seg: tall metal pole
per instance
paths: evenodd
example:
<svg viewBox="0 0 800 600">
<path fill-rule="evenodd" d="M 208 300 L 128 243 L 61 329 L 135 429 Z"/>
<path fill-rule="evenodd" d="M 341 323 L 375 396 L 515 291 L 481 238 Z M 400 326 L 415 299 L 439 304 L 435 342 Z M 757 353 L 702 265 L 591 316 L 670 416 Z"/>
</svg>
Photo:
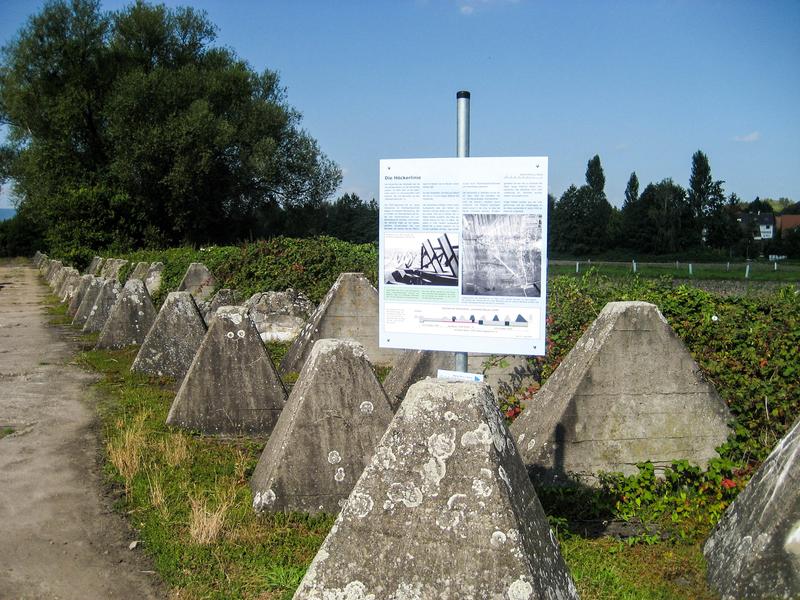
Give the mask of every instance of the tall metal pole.
<svg viewBox="0 0 800 600">
<path fill-rule="evenodd" d="M 462 158 L 469 157 L 470 153 L 470 91 L 458 91 L 456 95 L 457 101 L 457 157 Z M 468 354 L 465 352 L 455 352 L 455 371 L 464 372 L 468 372 Z"/>
</svg>

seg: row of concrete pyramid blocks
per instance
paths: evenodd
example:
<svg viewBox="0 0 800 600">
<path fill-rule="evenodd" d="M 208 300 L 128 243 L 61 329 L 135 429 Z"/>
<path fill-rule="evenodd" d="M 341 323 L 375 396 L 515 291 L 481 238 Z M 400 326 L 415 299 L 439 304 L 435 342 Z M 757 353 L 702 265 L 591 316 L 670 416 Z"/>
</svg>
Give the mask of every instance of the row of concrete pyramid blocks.
<svg viewBox="0 0 800 600">
<path fill-rule="evenodd" d="M 703 379 L 696 364 L 653 305 L 641 303 L 612 303 L 604 310 L 536 398 L 537 409 L 525 411 L 514 425 L 525 458 L 540 479 L 556 481 L 574 473 L 590 481 L 598 471 L 635 472 L 635 463 L 654 459 L 661 465 L 683 458 L 703 465 L 727 437 L 728 411 L 710 384 Z M 208 333 L 189 295 L 170 294 L 157 318 L 140 281 L 130 280 L 122 294 L 115 280 L 92 281 L 99 289 L 94 299 L 90 293 L 76 310 L 74 322 L 88 331 L 101 331 L 98 348 L 113 348 L 142 344 L 133 369 L 149 374 L 171 376 L 180 382 L 194 360 L 198 365 L 192 379 L 206 377 L 204 393 L 228 397 L 224 411 L 228 416 L 223 422 L 195 423 L 194 428 L 211 433 L 264 433 L 262 424 L 234 420 L 236 395 L 246 393 L 252 373 L 240 373 L 235 365 L 269 361 L 251 331 L 252 326 L 244 308 L 227 308 L 216 333 Z M 282 361 L 281 373 L 299 372 L 315 340 L 323 337 L 358 338 L 345 326 L 347 321 L 359 323 L 361 340 L 372 358 L 375 341 L 367 334 L 372 317 L 361 318 L 360 308 L 374 305 L 375 289 L 359 274 L 342 274 Z M 435 374 L 443 353 L 405 352 L 399 356 L 384 386 L 393 405 L 400 401 L 411 383 Z M 224 347 L 226 336 L 249 340 L 235 353 Z M 228 366 L 217 374 L 212 366 L 224 363 Z M 233 378 L 230 383 L 221 383 L 226 376 Z"/>
<path fill-rule="evenodd" d="M 471 441 L 481 438 L 487 449 L 502 452 L 504 445 L 514 455 L 531 446 L 524 439 L 531 429 L 516 421 L 516 447 L 498 416 L 493 398 L 482 410 L 484 422 L 463 421 L 469 431 L 427 429 L 426 410 L 438 409 L 439 423 L 454 425 L 465 416 L 446 402 L 459 394 L 458 385 L 430 381 L 412 390 L 373 453 L 387 416 L 387 400 L 357 344 L 325 339 L 317 344 L 284 410 L 277 413 L 275 429 L 252 480 L 256 510 L 334 510 L 345 507 L 298 592 L 298 597 L 323 597 L 326 593 L 391 595 L 393 590 L 420 591 L 423 597 L 440 597 L 440 582 L 428 591 L 425 581 L 442 581 L 441 567 L 451 564 L 454 548 L 448 540 L 433 549 L 429 535 L 415 541 L 402 536 L 412 511 L 424 531 L 457 531 L 460 540 L 478 541 L 468 547 L 485 561 L 507 556 L 481 548 L 480 539 L 524 557 L 544 587 L 540 588 L 529 573 L 491 574 L 493 584 L 462 577 L 469 590 L 482 590 L 478 596 L 505 591 L 505 597 L 532 597 L 556 591 L 569 597 L 572 589 L 566 572 L 551 568 L 561 560 L 541 551 L 541 536 L 526 534 L 524 524 L 505 530 L 481 519 L 502 517 L 507 506 L 494 506 L 488 515 L 485 502 L 470 513 L 470 494 L 453 493 L 451 474 L 461 473 L 462 489 L 469 479 L 463 475 L 463 458 L 450 443 L 461 439 L 461 447 L 472 446 Z M 796 424 L 730 509 L 706 545 L 710 581 L 728 597 L 792 597 L 798 593 L 796 561 L 799 552 L 797 452 L 800 438 Z M 620 303 L 609 306 L 583 337 L 560 370 L 574 380 L 578 365 L 601 361 L 587 359 L 586 354 L 606 343 L 610 331 L 648 330 L 648 304 Z M 384 563 L 401 564 L 403 551 L 412 558 L 432 549 L 447 565 L 432 563 L 429 574 L 418 573 L 410 583 L 404 576 L 412 564 L 374 580 L 375 567 Z M 518 466 L 503 463 L 496 473 L 501 478 L 471 485 L 489 497 L 503 483 L 519 485 Z M 232 324 L 222 339 L 244 341 L 245 314 L 232 309 L 224 319 Z M 357 561 L 368 543 L 370 548 L 379 539 L 379 561 L 371 553 L 367 564 Z M 539 503 L 515 505 L 510 497 L 511 513 L 518 517 Z M 345 502 L 344 497 L 371 454 L 373 458 Z M 335 383 L 343 377 L 348 381 L 346 393 Z M 526 516 L 526 522 L 541 534 L 544 530 Z M 457 586 L 451 590 L 457 598 L 465 593 Z M 181 413 L 181 406 L 173 406 L 170 417 Z M 480 468 L 481 475 L 491 475 L 492 468 Z M 368 439 L 354 438 L 353 432 L 362 432 Z M 398 539 L 407 542 L 397 554 Z M 376 508 L 375 498 L 383 501 L 382 509 Z M 521 551 L 514 536 L 522 536 Z M 413 454 L 427 448 L 421 459 Z M 530 539 L 537 549 L 530 555 Z M 447 498 L 446 507 L 435 502 Z M 339 427 L 331 432 L 330 421 Z M 393 470 L 400 456 L 399 471 Z M 551 397 L 544 405 L 556 404 Z"/>
</svg>

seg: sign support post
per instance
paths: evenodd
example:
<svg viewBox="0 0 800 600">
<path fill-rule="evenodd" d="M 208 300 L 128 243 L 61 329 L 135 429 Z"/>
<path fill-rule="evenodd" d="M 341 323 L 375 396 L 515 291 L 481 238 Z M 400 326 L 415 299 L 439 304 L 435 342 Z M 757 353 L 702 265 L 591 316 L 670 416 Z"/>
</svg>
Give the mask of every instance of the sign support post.
<svg viewBox="0 0 800 600">
<path fill-rule="evenodd" d="M 469 91 L 458 91 L 456 96 L 457 98 L 457 158 L 469 157 L 470 151 L 470 98 L 471 96 Z M 454 370 L 460 372 L 468 372 L 468 353 L 464 352 L 456 352 Z"/>
</svg>

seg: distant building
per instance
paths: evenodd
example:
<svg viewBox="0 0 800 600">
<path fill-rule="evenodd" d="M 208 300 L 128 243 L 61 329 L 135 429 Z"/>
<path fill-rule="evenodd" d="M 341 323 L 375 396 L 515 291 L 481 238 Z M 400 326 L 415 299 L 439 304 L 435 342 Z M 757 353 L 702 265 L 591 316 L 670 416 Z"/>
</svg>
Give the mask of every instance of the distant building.
<svg viewBox="0 0 800 600">
<path fill-rule="evenodd" d="M 782 232 L 786 231 L 800 227 L 800 214 L 787 214 L 785 215 L 779 215 L 775 217 L 776 226 L 777 230 Z"/>
<path fill-rule="evenodd" d="M 773 213 L 769 212 L 759 212 L 756 214 L 746 213 L 742 213 L 736 218 L 745 233 L 752 233 L 754 240 L 772 240 L 775 236 L 776 219 Z"/>
</svg>

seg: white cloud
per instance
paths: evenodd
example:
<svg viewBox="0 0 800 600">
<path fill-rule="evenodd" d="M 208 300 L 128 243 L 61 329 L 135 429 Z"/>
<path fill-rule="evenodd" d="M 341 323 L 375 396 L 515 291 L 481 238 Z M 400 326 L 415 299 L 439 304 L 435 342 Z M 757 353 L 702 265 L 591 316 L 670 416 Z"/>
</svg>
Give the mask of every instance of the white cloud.
<svg viewBox="0 0 800 600">
<path fill-rule="evenodd" d="M 754 131 L 745 135 L 737 136 L 733 137 L 733 141 L 737 142 L 748 143 L 752 143 L 760 140 L 761 135 L 759 131 Z"/>
<path fill-rule="evenodd" d="M 487 7 L 505 4 L 516 4 L 521 0 L 458 0 L 458 9 L 461 14 L 467 16 L 474 14 L 476 10 Z"/>
</svg>

